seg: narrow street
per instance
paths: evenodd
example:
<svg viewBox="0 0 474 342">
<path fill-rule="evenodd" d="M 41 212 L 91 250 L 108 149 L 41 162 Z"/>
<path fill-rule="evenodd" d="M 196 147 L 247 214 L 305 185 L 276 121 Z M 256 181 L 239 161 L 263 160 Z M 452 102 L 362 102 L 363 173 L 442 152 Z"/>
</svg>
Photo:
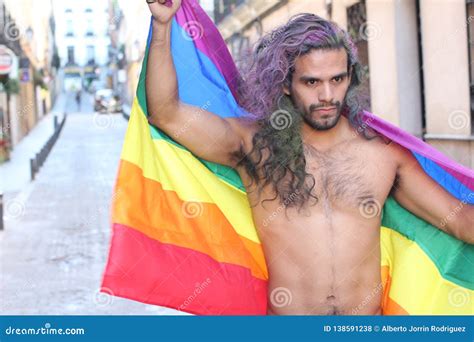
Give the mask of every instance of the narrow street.
<svg viewBox="0 0 474 342">
<path fill-rule="evenodd" d="M 36 314 L 49 315 L 130 314 L 158 315 L 176 313 L 175 311 L 143 304 L 98 293 L 102 274 L 106 260 L 111 232 L 109 222 L 110 205 L 119 158 L 127 123 L 121 114 L 93 114 L 91 106 L 91 98 L 84 98 L 80 113 L 74 101 L 67 101 L 65 110 L 70 111 L 65 125 L 57 142 L 35 180 L 18 192 L 6 194 L 4 207 L 5 229 L 0 232 L 0 315 Z"/>
</svg>

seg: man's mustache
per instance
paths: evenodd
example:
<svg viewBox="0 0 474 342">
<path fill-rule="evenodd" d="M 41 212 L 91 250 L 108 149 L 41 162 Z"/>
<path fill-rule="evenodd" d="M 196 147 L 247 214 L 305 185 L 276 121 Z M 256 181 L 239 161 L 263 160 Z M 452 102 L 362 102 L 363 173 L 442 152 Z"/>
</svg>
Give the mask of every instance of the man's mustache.
<svg viewBox="0 0 474 342">
<path fill-rule="evenodd" d="M 337 102 L 326 103 L 314 104 L 310 105 L 309 110 L 311 112 L 312 112 L 321 108 L 334 107 L 336 107 L 336 109 L 339 109 L 341 104 L 338 100 Z"/>
</svg>

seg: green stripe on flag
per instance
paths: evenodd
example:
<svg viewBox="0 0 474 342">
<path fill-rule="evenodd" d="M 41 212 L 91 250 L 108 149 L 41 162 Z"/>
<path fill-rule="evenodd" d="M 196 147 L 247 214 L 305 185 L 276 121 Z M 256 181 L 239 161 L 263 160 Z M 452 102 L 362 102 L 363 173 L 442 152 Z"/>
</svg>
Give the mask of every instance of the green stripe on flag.
<svg viewBox="0 0 474 342">
<path fill-rule="evenodd" d="M 414 215 L 399 205 L 393 197 L 389 197 L 386 202 L 383 209 L 383 214 L 382 225 L 398 232 L 405 236 L 409 239 L 416 242 L 437 267 L 442 277 L 458 285 L 474 291 L 474 274 L 473 270 L 474 260 L 474 245 L 467 244 L 447 234 Z"/>
</svg>

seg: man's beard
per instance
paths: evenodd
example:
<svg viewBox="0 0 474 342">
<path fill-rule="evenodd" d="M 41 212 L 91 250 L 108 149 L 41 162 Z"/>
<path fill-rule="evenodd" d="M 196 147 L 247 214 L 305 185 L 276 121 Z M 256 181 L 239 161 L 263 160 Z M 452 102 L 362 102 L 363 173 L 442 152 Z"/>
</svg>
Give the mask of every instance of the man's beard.
<svg viewBox="0 0 474 342">
<path fill-rule="evenodd" d="M 311 105 L 308 110 L 303 116 L 304 121 L 311 127 L 316 130 L 325 131 L 331 129 L 337 125 L 341 116 L 341 102 L 336 102 L 328 105 L 326 104 L 322 105 Z M 314 111 L 318 109 L 325 107 L 336 107 L 336 115 L 329 120 L 325 119 L 313 119 L 310 114 Z"/>
</svg>

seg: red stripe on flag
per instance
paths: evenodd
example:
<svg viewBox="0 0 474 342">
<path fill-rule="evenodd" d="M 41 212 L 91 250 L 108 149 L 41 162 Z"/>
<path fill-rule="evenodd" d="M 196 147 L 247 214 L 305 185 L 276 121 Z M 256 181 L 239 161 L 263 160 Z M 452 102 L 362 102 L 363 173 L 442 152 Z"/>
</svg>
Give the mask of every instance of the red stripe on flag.
<svg viewBox="0 0 474 342">
<path fill-rule="evenodd" d="M 164 244 L 126 226 L 113 224 L 113 234 L 109 258 L 102 284 L 102 291 L 113 295 L 151 304 L 167 307 L 199 315 L 266 315 L 267 295 L 267 282 L 252 276 L 249 269 L 240 266 L 227 263 L 220 263 L 203 253 L 169 244 Z"/>
</svg>

